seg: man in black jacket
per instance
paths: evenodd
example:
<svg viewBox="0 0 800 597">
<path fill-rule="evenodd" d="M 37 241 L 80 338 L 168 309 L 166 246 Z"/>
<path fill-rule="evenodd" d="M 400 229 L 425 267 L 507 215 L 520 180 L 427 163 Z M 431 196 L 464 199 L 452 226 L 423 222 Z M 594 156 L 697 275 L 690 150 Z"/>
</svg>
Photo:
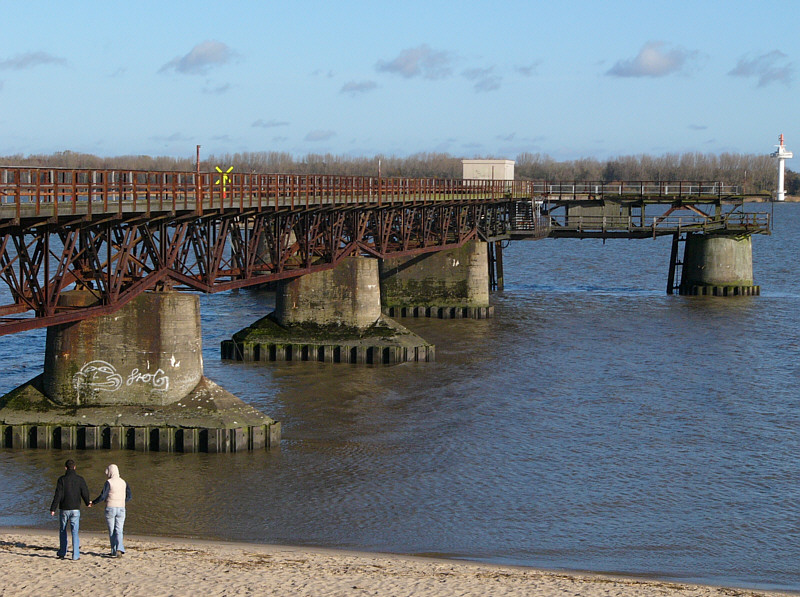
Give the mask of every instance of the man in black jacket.
<svg viewBox="0 0 800 597">
<path fill-rule="evenodd" d="M 54 516 L 57 507 L 60 511 L 60 546 L 57 554 L 60 559 L 64 559 L 67 552 L 67 525 L 71 527 L 73 556 L 73 560 L 79 560 L 79 533 L 80 505 L 81 499 L 88 506 L 90 501 L 88 487 L 84 479 L 76 473 L 76 465 L 73 459 L 68 459 L 65 464 L 66 473 L 58 479 L 54 497 L 50 509 L 51 516 Z"/>
</svg>

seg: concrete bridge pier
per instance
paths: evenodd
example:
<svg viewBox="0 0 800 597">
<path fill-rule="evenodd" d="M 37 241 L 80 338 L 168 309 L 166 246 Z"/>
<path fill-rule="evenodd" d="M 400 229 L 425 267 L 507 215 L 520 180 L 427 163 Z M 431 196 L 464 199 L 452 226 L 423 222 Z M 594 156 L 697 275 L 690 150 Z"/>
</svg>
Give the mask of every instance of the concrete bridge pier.
<svg viewBox="0 0 800 597">
<path fill-rule="evenodd" d="M 688 233 L 686 238 L 679 290 L 680 295 L 737 296 L 751 296 L 760 294 L 760 286 L 753 284 L 752 240 L 750 235 L 737 237 L 722 235 Z"/>
<path fill-rule="evenodd" d="M 113 314 L 48 328 L 43 374 L 0 399 L 0 423 L 8 430 L 0 441 L 9 447 L 114 448 L 126 447 L 143 450 L 224 452 L 277 446 L 280 436 L 280 425 L 203 376 L 202 347 L 198 296 L 178 292 L 145 292 Z M 97 300 L 90 291 L 74 290 L 62 295 L 62 306 L 91 306 Z M 29 429 L 28 434 L 13 432 L 14 428 Z"/>
<path fill-rule="evenodd" d="M 332 268 L 281 281 L 277 285 L 275 311 L 221 344 L 222 358 L 247 361 L 314 361 L 367 364 L 391 364 L 408 361 L 433 361 L 435 347 L 382 313 L 377 259 L 363 257 L 348 257 Z"/>
<path fill-rule="evenodd" d="M 88 319 L 77 323 L 48 327 L 42 388 L 45 394 L 57 403 L 70 406 L 129 405 L 164 406 L 178 401 L 188 395 L 203 378 L 203 367 L 198 297 L 177 292 L 149 292 L 141 295 L 113 315 Z M 74 291 L 65 294 L 63 301 L 73 307 L 91 305 L 95 299 L 90 291 Z"/>
<path fill-rule="evenodd" d="M 282 326 L 303 325 L 327 326 L 331 325 L 364 330 L 375 324 L 381 316 L 380 299 L 380 288 L 378 278 L 378 262 L 373 258 L 352 257 L 344 259 L 337 267 L 279 282 L 276 291 L 276 308 L 274 314 L 275 321 Z"/>
<path fill-rule="evenodd" d="M 488 243 L 476 240 L 468 242 L 459 248 L 409 257 L 390 258 L 382 261 L 380 269 L 381 295 L 384 312 L 393 317 L 424 317 L 485 319 L 493 316 L 494 308 L 489 305 L 489 290 Z"/>
</svg>

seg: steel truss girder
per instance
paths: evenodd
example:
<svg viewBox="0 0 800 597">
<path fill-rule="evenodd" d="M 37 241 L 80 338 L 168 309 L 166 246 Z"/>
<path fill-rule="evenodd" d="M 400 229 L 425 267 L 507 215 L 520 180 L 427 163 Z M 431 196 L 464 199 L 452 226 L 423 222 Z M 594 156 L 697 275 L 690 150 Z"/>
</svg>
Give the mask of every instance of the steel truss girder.
<svg viewBox="0 0 800 597">
<path fill-rule="evenodd" d="M 176 286 L 211 293 L 293 277 L 333 267 L 349 256 L 363 255 L 379 258 L 425 253 L 457 247 L 468 241 L 509 226 L 510 203 L 446 203 L 439 204 L 395 205 L 338 208 L 320 207 L 296 210 L 268 210 L 245 212 L 213 212 L 188 218 L 184 215 L 148 220 L 137 217 L 98 220 L 76 219 L 66 222 L 38 222 L 32 227 L 7 227 L 0 235 L 0 279 L 8 288 L 13 302 L 0 306 L 0 335 L 78 320 L 116 310 L 145 290 Z M 72 288 L 85 289 L 95 295 L 96 305 L 77 308 L 60 305 L 61 293 Z M 9 317 L 30 310 L 34 317 Z M 489 223 L 491 230 L 482 229 Z"/>
</svg>

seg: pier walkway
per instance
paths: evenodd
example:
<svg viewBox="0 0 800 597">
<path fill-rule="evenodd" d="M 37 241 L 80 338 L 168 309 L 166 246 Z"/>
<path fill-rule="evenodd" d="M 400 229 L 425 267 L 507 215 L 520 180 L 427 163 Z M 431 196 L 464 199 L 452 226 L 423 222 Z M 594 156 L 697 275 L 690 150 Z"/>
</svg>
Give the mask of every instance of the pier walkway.
<svg viewBox="0 0 800 597">
<path fill-rule="evenodd" d="M 745 195 L 740 188 L 718 182 L 611 182 L 559 183 L 535 181 L 491 181 L 298 175 L 0 167 L 0 279 L 10 290 L 11 302 L 0 306 L 0 335 L 111 313 L 146 290 L 167 288 L 215 292 L 255 285 L 332 268 L 348 256 L 401 257 L 452 249 L 474 239 L 496 241 L 551 237 L 641 238 L 692 231 L 735 235 L 770 232 L 768 213 L 744 213 L 741 206 L 764 195 Z M 70 288 L 90 290 L 97 302 L 89 306 L 70 306 L 59 299 Z"/>
</svg>

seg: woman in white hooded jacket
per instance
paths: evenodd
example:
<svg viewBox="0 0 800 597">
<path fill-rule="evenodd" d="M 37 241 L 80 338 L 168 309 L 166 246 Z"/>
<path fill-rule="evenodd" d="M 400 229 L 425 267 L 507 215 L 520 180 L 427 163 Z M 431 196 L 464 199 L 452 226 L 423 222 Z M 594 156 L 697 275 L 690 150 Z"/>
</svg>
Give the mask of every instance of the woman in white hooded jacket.
<svg viewBox="0 0 800 597">
<path fill-rule="evenodd" d="M 131 490 L 129 485 L 120 477 L 119 470 L 116 464 L 110 464 L 105 470 L 107 480 L 100 495 L 89 503 L 90 507 L 95 504 L 107 500 L 105 512 L 111 547 L 111 557 L 121 557 L 125 552 L 123 540 L 123 530 L 126 513 L 126 502 L 131 499 Z"/>
</svg>

